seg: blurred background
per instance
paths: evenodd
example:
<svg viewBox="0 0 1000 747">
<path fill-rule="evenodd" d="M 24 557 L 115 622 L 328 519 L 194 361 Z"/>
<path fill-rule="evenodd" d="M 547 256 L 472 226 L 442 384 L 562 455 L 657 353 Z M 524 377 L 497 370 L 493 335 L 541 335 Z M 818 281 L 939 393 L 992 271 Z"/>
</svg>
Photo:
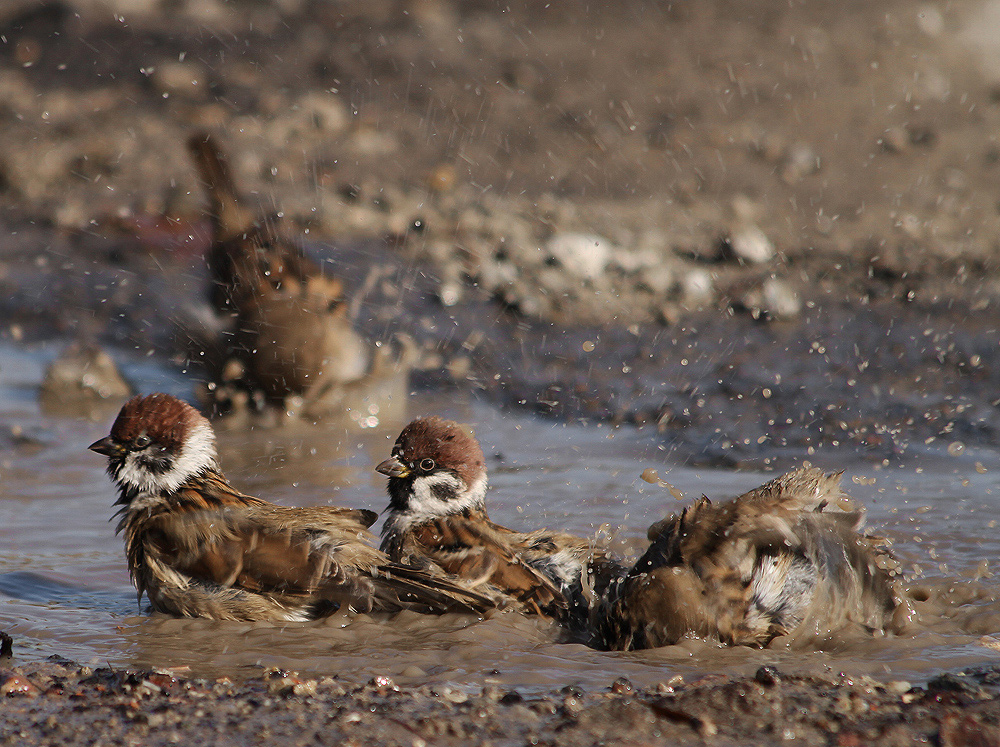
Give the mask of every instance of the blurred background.
<svg viewBox="0 0 1000 747">
<path fill-rule="evenodd" d="M 138 352 L 169 356 L 184 370 L 191 356 L 176 340 L 192 327 L 204 284 L 202 256 L 208 244 L 205 193 L 183 144 L 192 131 L 211 131 L 229 156 L 236 181 L 256 210 L 281 215 L 288 230 L 315 246 L 356 249 L 339 271 L 356 276 L 355 291 L 374 265 L 397 270 L 366 302 L 356 322 L 370 338 L 405 332 L 423 345 L 420 382 L 483 391 L 491 401 L 559 417 L 654 425 L 678 441 L 689 458 L 742 462 L 770 448 L 851 444 L 879 460 L 929 439 L 995 442 L 998 174 L 1000 170 L 1000 2 L 786 2 L 493 2 L 446 0 L 9 0 L 0 7 L 0 310 L 8 319 L 0 334 L 13 341 L 85 336 Z"/>
</svg>

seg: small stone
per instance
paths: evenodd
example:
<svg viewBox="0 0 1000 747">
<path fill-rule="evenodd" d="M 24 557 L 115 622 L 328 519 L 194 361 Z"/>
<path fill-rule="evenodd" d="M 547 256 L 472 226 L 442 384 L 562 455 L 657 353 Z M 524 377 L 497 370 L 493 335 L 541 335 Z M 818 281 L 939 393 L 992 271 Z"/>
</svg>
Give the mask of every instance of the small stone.
<svg viewBox="0 0 1000 747">
<path fill-rule="evenodd" d="M 10 635 L 0 630 L 0 665 L 4 665 L 8 663 L 12 660 L 13 649 L 12 648 L 12 639 Z"/>
<path fill-rule="evenodd" d="M 583 698 L 585 693 L 582 688 L 576 685 L 567 685 L 560 689 L 560 693 L 566 696 L 578 698 Z"/>
<path fill-rule="evenodd" d="M 657 295 L 664 295 L 673 287 L 675 280 L 675 275 L 673 270 L 665 264 L 660 263 L 646 268 L 641 271 L 639 275 L 639 283 L 644 286 Z"/>
<path fill-rule="evenodd" d="M 913 688 L 910 682 L 902 680 L 897 681 L 893 681 L 886 683 L 885 688 L 887 692 L 896 695 L 903 695 Z"/>
<path fill-rule="evenodd" d="M 351 123 L 351 119 L 343 102 L 337 95 L 327 91 L 313 91 L 305 94 L 292 106 L 293 110 L 297 110 L 312 126 L 326 134 L 339 134 L 347 131 Z"/>
<path fill-rule="evenodd" d="M 456 356 L 449 361 L 447 365 L 447 370 L 452 379 L 456 381 L 463 381 L 467 379 L 472 369 L 472 360 L 467 356 Z"/>
<path fill-rule="evenodd" d="M 759 264 L 772 260 L 776 253 L 774 245 L 761 229 L 753 225 L 747 225 L 734 230 L 723 240 L 721 248 L 721 255 L 723 259 L 733 259 L 746 264 Z"/>
<path fill-rule="evenodd" d="M 771 278 L 765 282 L 762 291 L 763 305 L 771 315 L 777 318 L 792 318 L 799 315 L 802 305 L 797 293 L 785 282 L 775 278 Z"/>
<path fill-rule="evenodd" d="M 7 671 L 8 672 L 0 672 L 0 695 L 5 696 L 19 695 L 30 696 L 36 696 L 39 692 L 38 688 L 22 675 Z"/>
<path fill-rule="evenodd" d="M 441 697 L 446 701 L 457 704 L 465 703 L 468 699 L 468 694 L 461 690 L 449 687 L 444 687 L 441 692 Z"/>
<path fill-rule="evenodd" d="M 605 272 L 612 253 L 611 241 L 593 234 L 573 233 L 560 233 L 552 237 L 545 245 L 545 253 L 567 272 L 584 279 L 595 280 Z"/>
<path fill-rule="evenodd" d="M 619 677 L 611 684 L 611 692 L 618 694 L 625 694 L 633 692 L 633 685 L 626 677 Z"/>
<path fill-rule="evenodd" d="M 503 696 L 503 694 L 499 687 L 495 685 L 487 685 L 482 688 L 481 697 L 484 699 L 496 702 L 500 700 Z"/>
<path fill-rule="evenodd" d="M 780 674 L 776 668 L 770 665 L 766 665 L 759 668 L 756 672 L 754 676 L 755 681 L 761 684 L 769 687 L 773 686 L 779 682 L 781 678 Z"/>
<path fill-rule="evenodd" d="M 910 135 L 904 127 L 894 126 L 887 129 L 880 140 L 881 144 L 886 151 L 897 154 L 906 152 L 911 146 Z"/>
<path fill-rule="evenodd" d="M 368 684 L 370 687 L 382 689 L 383 688 L 395 690 L 396 686 L 393 680 L 388 675 L 377 675 L 369 680 Z"/>
<path fill-rule="evenodd" d="M 934 4 L 927 3 L 920 6 L 917 10 L 917 24 L 921 31 L 925 34 L 932 37 L 938 37 L 943 33 L 945 25 L 943 16 L 941 12 Z"/>
<path fill-rule="evenodd" d="M 155 66 L 150 75 L 150 80 L 155 89 L 165 96 L 181 96 L 188 99 L 202 99 L 208 91 L 208 74 L 204 67 L 197 63 L 188 61 L 166 61 Z"/>
<path fill-rule="evenodd" d="M 454 189 L 457 181 L 457 175 L 454 166 L 449 163 L 442 163 L 433 168 L 428 175 L 427 180 L 427 185 L 430 190 L 434 192 L 441 193 L 449 192 Z"/>
<path fill-rule="evenodd" d="M 67 348 L 47 369 L 40 387 L 40 398 L 44 408 L 88 416 L 92 407 L 103 403 L 118 404 L 131 394 L 131 388 L 122 375 L 111 356 L 98 347 L 75 343 Z"/>
<path fill-rule="evenodd" d="M 694 268 L 681 277 L 680 281 L 681 295 L 686 304 L 698 305 L 710 302 L 714 296 L 713 282 L 710 274 L 706 271 Z"/>
<path fill-rule="evenodd" d="M 787 154 L 782 170 L 782 178 L 787 184 L 792 184 L 807 176 L 820 170 L 821 162 L 820 156 L 808 145 L 800 143 L 794 146 Z"/>
<path fill-rule="evenodd" d="M 741 300 L 742 305 L 746 308 L 755 319 L 789 319 L 797 317 L 801 312 L 802 304 L 796 292 L 787 283 L 775 278 L 769 278 L 761 288 L 752 290 L 745 294 Z"/>
</svg>

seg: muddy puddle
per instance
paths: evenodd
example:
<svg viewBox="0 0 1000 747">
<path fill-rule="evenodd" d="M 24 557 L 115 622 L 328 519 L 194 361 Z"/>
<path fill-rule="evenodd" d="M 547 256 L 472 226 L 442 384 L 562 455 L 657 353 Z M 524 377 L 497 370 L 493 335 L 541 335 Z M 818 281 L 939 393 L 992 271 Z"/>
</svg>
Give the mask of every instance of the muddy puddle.
<svg viewBox="0 0 1000 747">
<path fill-rule="evenodd" d="M 838 463 L 837 451 L 825 450 L 813 460 L 822 466 L 843 468 L 847 489 L 868 507 L 870 525 L 891 539 L 907 573 L 915 614 L 906 636 L 792 642 L 763 651 L 721 648 L 701 641 L 632 654 L 600 652 L 560 640 L 559 631 L 548 623 L 507 613 L 487 619 L 403 615 L 390 619 L 336 616 L 316 623 L 275 626 L 174 619 L 142 613 L 129 582 L 121 543 L 111 522 L 113 492 L 100 460 L 85 447 L 106 433 L 115 409 L 93 422 L 44 415 L 35 395 L 45 365 L 62 347 L 56 344 L 3 347 L 0 353 L 0 628 L 14 635 L 17 660 L 23 663 L 54 655 L 111 667 L 188 667 L 196 675 L 243 677 L 273 665 L 361 684 L 382 673 L 402 684 L 449 683 L 473 689 L 489 684 L 544 689 L 570 684 L 604 688 L 618 675 L 648 687 L 678 674 L 751 673 L 764 663 L 797 673 L 847 672 L 918 681 L 957 667 L 995 662 L 1000 655 L 1000 623 L 995 558 L 1000 557 L 1000 479 L 996 452 L 971 448 L 918 452 L 886 468 L 857 460 Z M 649 523 L 702 493 L 718 498 L 733 495 L 769 479 L 765 473 L 685 466 L 676 462 L 664 440 L 653 432 L 599 425 L 566 425 L 497 409 L 459 396 L 418 395 L 410 402 L 410 414 L 439 413 L 473 425 L 487 455 L 492 487 L 489 500 L 494 519 L 514 527 L 555 526 L 582 534 L 607 533 L 624 556 L 636 554 Z M 383 479 L 371 468 L 385 456 L 402 423 L 372 418 L 363 429 L 356 424 L 219 432 L 222 469 L 240 489 L 289 505 L 339 504 L 381 510 L 386 504 Z M 190 395 L 190 383 L 150 358 L 124 358 L 123 370 L 140 390 Z M 645 482 L 641 474 L 652 467 L 665 485 Z"/>
</svg>

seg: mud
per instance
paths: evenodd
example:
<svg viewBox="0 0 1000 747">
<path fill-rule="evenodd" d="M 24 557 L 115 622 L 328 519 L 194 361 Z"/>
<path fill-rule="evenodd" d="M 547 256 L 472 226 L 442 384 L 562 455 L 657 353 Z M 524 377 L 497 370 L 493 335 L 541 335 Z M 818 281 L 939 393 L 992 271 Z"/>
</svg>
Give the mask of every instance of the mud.
<svg viewBox="0 0 1000 747">
<path fill-rule="evenodd" d="M 55 661 L 0 672 L 6 702 L 0 720 L 0 745 L 66 744 L 170 744 L 194 742 L 224 745 L 248 743 L 434 745 L 481 743 L 501 745 L 673 744 L 758 745 L 763 738 L 809 745 L 908 744 L 933 741 L 942 746 L 994 744 L 1000 739 L 1000 701 L 997 694 L 998 672 L 992 669 L 942 677 L 920 688 L 901 681 L 882 683 L 866 678 L 788 676 L 764 666 L 751 678 L 714 677 L 687 684 L 678 678 L 651 689 L 640 689 L 609 671 L 607 688 L 589 693 L 570 686 L 545 695 L 523 695 L 517 691 L 490 687 L 474 693 L 446 686 L 401 690 L 387 677 L 374 677 L 366 686 L 344 687 L 334 676 L 308 680 L 288 671 L 270 670 L 246 681 L 187 679 L 182 673 L 165 671 L 118 671 Z"/>
</svg>

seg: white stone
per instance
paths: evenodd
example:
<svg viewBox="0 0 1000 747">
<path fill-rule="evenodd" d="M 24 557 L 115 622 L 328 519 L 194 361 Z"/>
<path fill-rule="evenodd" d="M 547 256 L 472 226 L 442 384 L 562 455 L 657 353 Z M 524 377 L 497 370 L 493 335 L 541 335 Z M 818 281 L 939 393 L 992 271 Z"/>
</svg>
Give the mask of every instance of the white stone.
<svg viewBox="0 0 1000 747">
<path fill-rule="evenodd" d="M 771 260 L 775 254 L 775 248 L 772 242 L 761 229 L 753 225 L 745 225 L 733 231 L 729 238 L 729 246 L 734 256 L 741 261 L 750 264 L 760 264 Z"/>
<path fill-rule="evenodd" d="M 585 279 L 596 279 L 605 272 L 612 253 L 611 242 L 599 235 L 579 233 L 560 233 L 550 238 L 545 247 L 546 253 L 557 261 L 568 272 Z"/>
</svg>

